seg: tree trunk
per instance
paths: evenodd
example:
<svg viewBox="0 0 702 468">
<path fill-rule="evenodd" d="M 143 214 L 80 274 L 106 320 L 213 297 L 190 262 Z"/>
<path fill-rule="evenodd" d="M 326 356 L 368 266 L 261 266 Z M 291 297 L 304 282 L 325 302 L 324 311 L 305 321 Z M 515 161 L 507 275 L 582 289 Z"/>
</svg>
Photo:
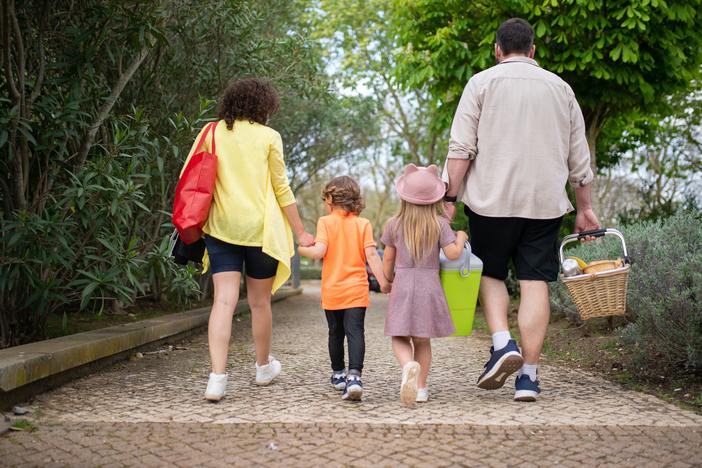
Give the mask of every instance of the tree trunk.
<svg viewBox="0 0 702 468">
<path fill-rule="evenodd" d="M 590 165 L 595 177 L 593 181 L 590 185 L 591 189 L 593 209 L 596 215 L 601 216 L 602 204 L 598 192 L 599 183 L 597 175 L 597 155 L 596 150 L 597 138 L 600 132 L 600 128 L 595 125 L 591 125 L 586 130 L 586 136 L 590 152 Z"/>
<path fill-rule="evenodd" d="M 107 117 L 108 117 L 116 101 L 119 97 L 127 84 L 148 55 L 149 47 L 144 47 L 126 70 L 119 77 L 110 94 L 98 111 L 96 118 L 89 128 L 79 150 L 76 168 L 78 171 L 82 167 L 93 144 L 98 131 Z"/>
<path fill-rule="evenodd" d="M 607 109 L 602 107 L 597 107 L 594 109 L 583 111 L 586 128 L 586 137 L 590 153 L 590 165 L 595 177 L 593 181 L 590 185 L 592 197 L 592 206 L 596 215 L 601 216 L 602 208 L 602 201 L 598 192 L 599 183 L 597 176 L 597 140 L 600 133 L 607 113 Z"/>
</svg>

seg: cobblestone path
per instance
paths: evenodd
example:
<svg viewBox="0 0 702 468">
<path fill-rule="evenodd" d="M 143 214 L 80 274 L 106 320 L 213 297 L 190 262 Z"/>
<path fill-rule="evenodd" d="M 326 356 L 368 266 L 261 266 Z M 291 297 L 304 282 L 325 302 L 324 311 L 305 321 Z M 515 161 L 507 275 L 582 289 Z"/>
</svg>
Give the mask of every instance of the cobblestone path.
<svg viewBox="0 0 702 468">
<path fill-rule="evenodd" d="M 364 374 L 364 401 L 356 403 L 344 402 L 328 383 L 329 367 L 326 345 L 326 322 L 319 308 L 319 291 L 314 286 L 297 296 L 275 304 L 274 354 L 283 364 L 283 374 L 270 387 L 255 387 L 249 319 L 242 317 L 235 322 L 230 357 L 230 380 L 227 397 L 216 405 L 202 400 L 208 369 L 206 334 L 196 336 L 168 352 L 147 354 L 143 360 L 124 362 L 40 396 L 29 406 L 31 419 L 38 430 L 0 436 L 0 466 L 126 466 L 323 465 L 395 466 L 400 465 L 537 465 L 702 466 L 702 416 L 679 409 L 652 396 L 623 389 L 587 372 L 545 364 L 541 370 L 542 398 L 536 403 L 513 402 L 513 378 L 499 391 L 483 391 L 474 386 L 490 347 L 485 337 L 449 338 L 433 341 L 434 365 L 430 378 L 430 402 L 410 409 L 401 406 L 398 393 L 400 373 L 382 329 L 386 297 L 375 294 L 366 319 L 367 353 Z"/>
</svg>

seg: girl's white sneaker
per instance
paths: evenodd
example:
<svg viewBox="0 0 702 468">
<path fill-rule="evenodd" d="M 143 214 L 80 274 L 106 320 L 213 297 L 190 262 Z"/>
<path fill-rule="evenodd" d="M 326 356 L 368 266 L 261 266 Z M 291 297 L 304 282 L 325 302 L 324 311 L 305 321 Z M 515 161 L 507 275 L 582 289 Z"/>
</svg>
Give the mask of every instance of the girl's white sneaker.
<svg viewBox="0 0 702 468">
<path fill-rule="evenodd" d="M 227 374 L 220 374 L 210 373 L 208 382 L 204 397 L 207 400 L 215 402 L 221 400 L 226 394 Z"/>
<path fill-rule="evenodd" d="M 269 384 L 280 374 L 282 367 L 280 362 L 271 356 L 269 356 L 268 360 L 268 364 L 261 366 L 256 363 L 255 365 L 256 369 L 256 384 L 264 386 Z"/>
<path fill-rule="evenodd" d="M 417 393 L 416 402 L 421 403 L 427 402 L 429 397 L 429 395 L 428 388 L 421 388 L 417 390 Z"/>
<path fill-rule="evenodd" d="M 402 377 L 402 381 L 400 391 L 400 400 L 406 405 L 411 405 L 416 402 L 417 394 L 417 378 L 421 368 L 420 364 L 415 361 L 410 361 L 403 366 Z"/>
</svg>

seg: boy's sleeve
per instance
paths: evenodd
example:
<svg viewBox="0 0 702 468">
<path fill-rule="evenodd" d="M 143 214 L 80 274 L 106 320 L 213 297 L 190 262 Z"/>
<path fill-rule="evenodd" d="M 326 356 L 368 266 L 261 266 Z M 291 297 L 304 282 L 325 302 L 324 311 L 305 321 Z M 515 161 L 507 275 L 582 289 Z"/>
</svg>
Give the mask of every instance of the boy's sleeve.
<svg viewBox="0 0 702 468">
<path fill-rule="evenodd" d="M 450 244 L 455 242 L 456 238 L 456 234 L 451 228 L 448 222 L 442 219 L 440 222 L 441 229 L 440 238 L 440 247 L 444 247 Z"/>
<path fill-rule="evenodd" d="M 380 240 L 383 245 L 391 247 L 395 247 L 394 237 L 393 233 L 394 221 L 392 219 L 387 222 L 383 233 Z"/>
<path fill-rule="evenodd" d="M 363 229 L 363 245 L 364 249 L 368 247 L 376 247 L 377 245 L 373 237 L 373 232 L 372 227 L 370 221 L 365 221 Z"/>
<path fill-rule="evenodd" d="M 316 242 L 322 243 L 329 246 L 327 228 L 323 218 L 319 218 L 317 225 L 317 230 L 316 234 L 315 241 Z"/>
</svg>

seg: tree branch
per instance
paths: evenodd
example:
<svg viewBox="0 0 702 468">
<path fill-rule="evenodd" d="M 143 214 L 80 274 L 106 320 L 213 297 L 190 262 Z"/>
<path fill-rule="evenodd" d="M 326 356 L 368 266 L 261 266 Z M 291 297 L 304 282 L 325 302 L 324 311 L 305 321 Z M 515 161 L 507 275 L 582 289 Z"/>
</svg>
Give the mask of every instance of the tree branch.
<svg viewBox="0 0 702 468">
<path fill-rule="evenodd" d="M 12 69 L 10 33 L 10 8 L 8 0 L 2 0 L 2 27 L 4 47 L 3 48 L 3 54 L 4 70 L 8 86 L 16 104 L 20 104 L 21 96 L 12 75 Z"/>
<path fill-rule="evenodd" d="M 31 94 L 28 100 L 28 105 L 30 108 L 39 95 L 44 82 L 45 64 L 46 61 L 44 45 L 44 31 L 47 15 L 46 11 L 48 7 L 46 2 L 44 2 L 43 9 L 43 13 L 40 20 L 38 33 L 39 51 L 39 66 L 35 85 Z"/>
<path fill-rule="evenodd" d="M 11 18 L 13 23 L 13 27 L 16 38 L 17 56 L 18 78 L 18 89 L 20 97 L 20 105 L 24 107 L 25 83 L 25 71 L 26 59 L 20 26 L 14 9 L 14 1 L 12 5 L 8 10 L 9 14 L 11 11 Z"/>
<path fill-rule="evenodd" d="M 94 143 L 98 130 L 109 115 L 116 101 L 119 97 L 127 84 L 148 55 L 150 49 L 143 47 L 124 73 L 122 73 L 113 88 L 111 93 L 100 108 L 94 122 L 90 126 L 83 140 L 78 153 L 78 160 L 76 164 L 76 169 L 80 169 L 84 164 L 88 154 Z"/>
<path fill-rule="evenodd" d="M 12 194 L 8 185 L 4 178 L 5 177 L 0 177 L 0 188 L 3 193 L 3 204 L 5 212 L 5 215 L 9 215 L 12 210 Z"/>
</svg>

